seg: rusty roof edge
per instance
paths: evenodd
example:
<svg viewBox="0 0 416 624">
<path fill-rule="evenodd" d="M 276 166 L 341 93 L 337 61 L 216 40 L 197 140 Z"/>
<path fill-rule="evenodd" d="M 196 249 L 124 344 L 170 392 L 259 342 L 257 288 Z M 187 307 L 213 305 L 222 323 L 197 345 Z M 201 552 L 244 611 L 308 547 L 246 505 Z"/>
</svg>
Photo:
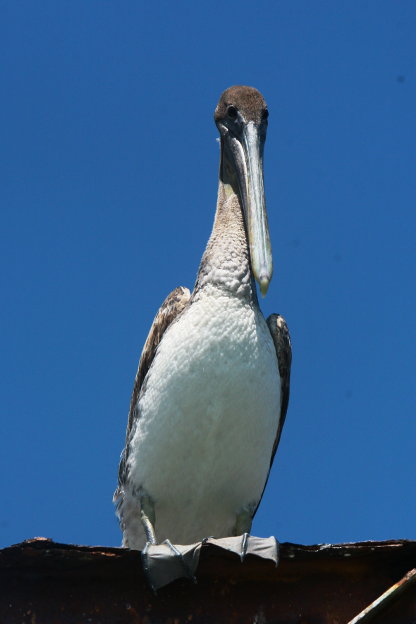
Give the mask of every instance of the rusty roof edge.
<svg viewBox="0 0 416 624">
<path fill-rule="evenodd" d="M 294 621 L 332 623 L 349 622 L 402 578 L 416 563 L 416 540 L 395 540 L 309 545 L 286 543 L 281 545 L 281 560 L 278 566 L 250 554 L 242 566 L 238 556 L 212 544 L 202 545 L 197 584 L 179 579 L 155 595 L 147 585 L 139 551 L 103 546 L 83 546 L 57 543 L 45 538 L 36 538 L 0 550 L 0 620 L 15 624 L 33 621 L 57 621 L 69 624 L 90 618 L 94 622 L 98 618 L 105 624 L 128 621 L 188 621 L 191 614 L 193 622 L 217 622 L 219 613 L 224 614 L 223 621 L 230 621 L 230 611 L 236 617 L 231 621 L 272 622 L 283 624 Z M 398 601 L 384 603 L 385 609 L 375 621 L 408 624 L 415 622 L 414 585 L 407 584 Z"/>
<path fill-rule="evenodd" d="M 369 540 L 361 542 L 327 543 L 308 545 L 286 542 L 280 543 L 280 557 L 292 559 L 325 556 L 335 556 L 358 555 L 377 551 L 392 550 L 405 548 L 416 549 L 416 540 L 404 539 L 379 541 Z M 81 545 L 56 542 L 50 538 L 40 537 L 34 537 L 19 543 L 0 549 L 0 556 L 16 550 L 34 549 L 39 551 L 52 550 L 65 550 L 78 551 L 98 555 L 124 556 L 128 553 L 138 553 L 125 548 L 96 545 Z M 202 543 L 202 550 L 217 548 L 214 544 Z"/>
<path fill-rule="evenodd" d="M 360 542 L 326 543 L 311 545 L 305 545 L 287 542 L 281 544 L 281 557 L 298 558 L 320 555 L 318 554 L 333 556 L 357 555 L 379 551 L 398 549 L 406 547 L 416 547 L 416 540 L 404 539 L 399 539 L 395 540 L 386 540 L 382 541 L 374 540 L 369 540 Z"/>
</svg>

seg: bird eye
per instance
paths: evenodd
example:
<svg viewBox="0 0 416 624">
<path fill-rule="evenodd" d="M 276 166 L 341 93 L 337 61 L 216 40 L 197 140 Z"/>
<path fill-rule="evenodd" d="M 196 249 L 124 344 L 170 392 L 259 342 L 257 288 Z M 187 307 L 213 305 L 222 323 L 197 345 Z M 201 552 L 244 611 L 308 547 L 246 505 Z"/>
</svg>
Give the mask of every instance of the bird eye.
<svg viewBox="0 0 416 624">
<path fill-rule="evenodd" d="M 267 120 L 269 115 L 269 113 L 267 109 L 264 109 L 262 112 L 262 113 L 261 117 L 263 121 Z"/>
<path fill-rule="evenodd" d="M 230 105 L 227 110 L 227 114 L 230 119 L 236 119 L 237 117 L 237 110 L 234 106 Z"/>
</svg>

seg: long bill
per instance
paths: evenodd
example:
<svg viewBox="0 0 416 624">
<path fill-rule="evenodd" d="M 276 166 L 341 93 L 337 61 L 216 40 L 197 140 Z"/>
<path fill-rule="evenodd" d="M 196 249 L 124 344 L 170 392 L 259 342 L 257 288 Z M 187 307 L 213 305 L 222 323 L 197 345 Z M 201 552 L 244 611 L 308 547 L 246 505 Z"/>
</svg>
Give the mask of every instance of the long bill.
<svg viewBox="0 0 416 624">
<path fill-rule="evenodd" d="M 264 297 L 267 292 L 272 276 L 273 270 L 272 254 L 265 200 L 263 174 L 262 147 L 263 147 L 258 125 L 250 121 L 243 126 L 241 139 L 232 136 L 230 146 L 235 165 L 246 224 L 252 271 Z"/>
<path fill-rule="evenodd" d="M 273 269 L 272 254 L 265 200 L 261 145 L 258 126 L 252 122 L 248 122 L 243 133 L 247 164 L 245 203 L 246 222 L 249 242 L 252 270 L 255 278 L 258 283 L 263 297 L 267 293 L 268 287 L 272 277 Z"/>
</svg>

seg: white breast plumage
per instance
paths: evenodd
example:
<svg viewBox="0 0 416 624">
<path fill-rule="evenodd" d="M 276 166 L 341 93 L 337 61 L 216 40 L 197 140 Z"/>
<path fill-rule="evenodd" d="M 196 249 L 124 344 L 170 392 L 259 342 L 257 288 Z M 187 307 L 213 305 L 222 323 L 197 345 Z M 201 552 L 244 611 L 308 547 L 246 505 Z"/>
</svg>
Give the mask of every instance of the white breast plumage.
<svg viewBox="0 0 416 624">
<path fill-rule="evenodd" d="M 179 320 L 167 330 L 147 377 L 146 389 L 139 399 L 140 416 L 133 434 L 128 464 L 131 482 L 151 493 L 156 513 L 156 528 L 158 539 L 168 538 L 176 544 L 199 540 L 208 535 L 220 536 L 231 534 L 237 513 L 246 505 L 257 506 L 266 480 L 280 411 L 280 389 L 277 359 L 270 332 L 261 314 L 245 302 L 218 291 L 215 296 L 203 296 L 189 307 Z M 143 547 L 145 539 L 139 519 L 127 541 L 137 547 Z"/>
</svg>

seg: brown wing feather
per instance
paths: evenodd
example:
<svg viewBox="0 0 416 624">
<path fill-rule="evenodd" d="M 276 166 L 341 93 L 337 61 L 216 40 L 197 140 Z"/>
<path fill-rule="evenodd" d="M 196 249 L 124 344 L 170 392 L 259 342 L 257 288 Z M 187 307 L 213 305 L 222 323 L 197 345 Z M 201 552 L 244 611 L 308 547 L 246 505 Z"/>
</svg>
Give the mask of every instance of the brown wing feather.
<svg viewBox="0 0 416 624">
<path fill-rule="evenodd" d="M 283 426 L 285 421 L 289 399 L 291 361 L 292 357 L 291 344 L 289 331 L 286 322 L 282 316 L 278 314 L 272 314 L 266 320 L 275 346 L 281 383 L 281 406 L 279 423 L 272 451 L 269 471 L 263 491 L 253 515 L 255 515 L 260 504 L 270 474 L 270 470 L 273 462 L 280 439 Z"/>
<path fill-rule="evenodd" d="M 126 435 L 126 444 L 121 457 L 119 468 L 119 486 L 116 491 L 114 496 L 115 500 L 119 496 L 121 487 L 125 480 L 126 458 L 128 451 L 128 445 L 132 428 L 135 421 L 139 417 L 138 408 L 138 399 L 142 388 L 158 347 L 166 330 L 170 325 L 181 313 L 189 301 L 190 297 L 190 293 L 189 289 L 182 287 L 178 287 L 168 295 L 156 315 L 144 346 L 139 363 L 138 370 L 135 379 L 130 405 Z"/>
<path fill-rule="evenodd" d="M 178 287 L 167 296 L 157 313 L 143 348 L 135 380 L 131 400 L 126 435 L 126 442 L 128 441 L 129 435 L 134 421 L 137 416 L 136 411 L 139 394 L 146 376 L 154 358 L 157 349 L 166 330 L 184 309 L 190 298 L 190 293 L 189 289 L 182 287 Z"/>
<path fill-rule="evenodd" d="M 290 377 L 292 354 L 289 330 L 285 320 L 280 314 L 273 314 L 268 317 L 266 321 L 271 333 L 275 348 L 278 361 L 278 365 L 281 381 L 281 410 L 279 423 L 273 447 L 270 465 L 271 468 L 280 439 L 282 430 L 285 420 L 289 401 L 290 387 Z"/>
</svg>

